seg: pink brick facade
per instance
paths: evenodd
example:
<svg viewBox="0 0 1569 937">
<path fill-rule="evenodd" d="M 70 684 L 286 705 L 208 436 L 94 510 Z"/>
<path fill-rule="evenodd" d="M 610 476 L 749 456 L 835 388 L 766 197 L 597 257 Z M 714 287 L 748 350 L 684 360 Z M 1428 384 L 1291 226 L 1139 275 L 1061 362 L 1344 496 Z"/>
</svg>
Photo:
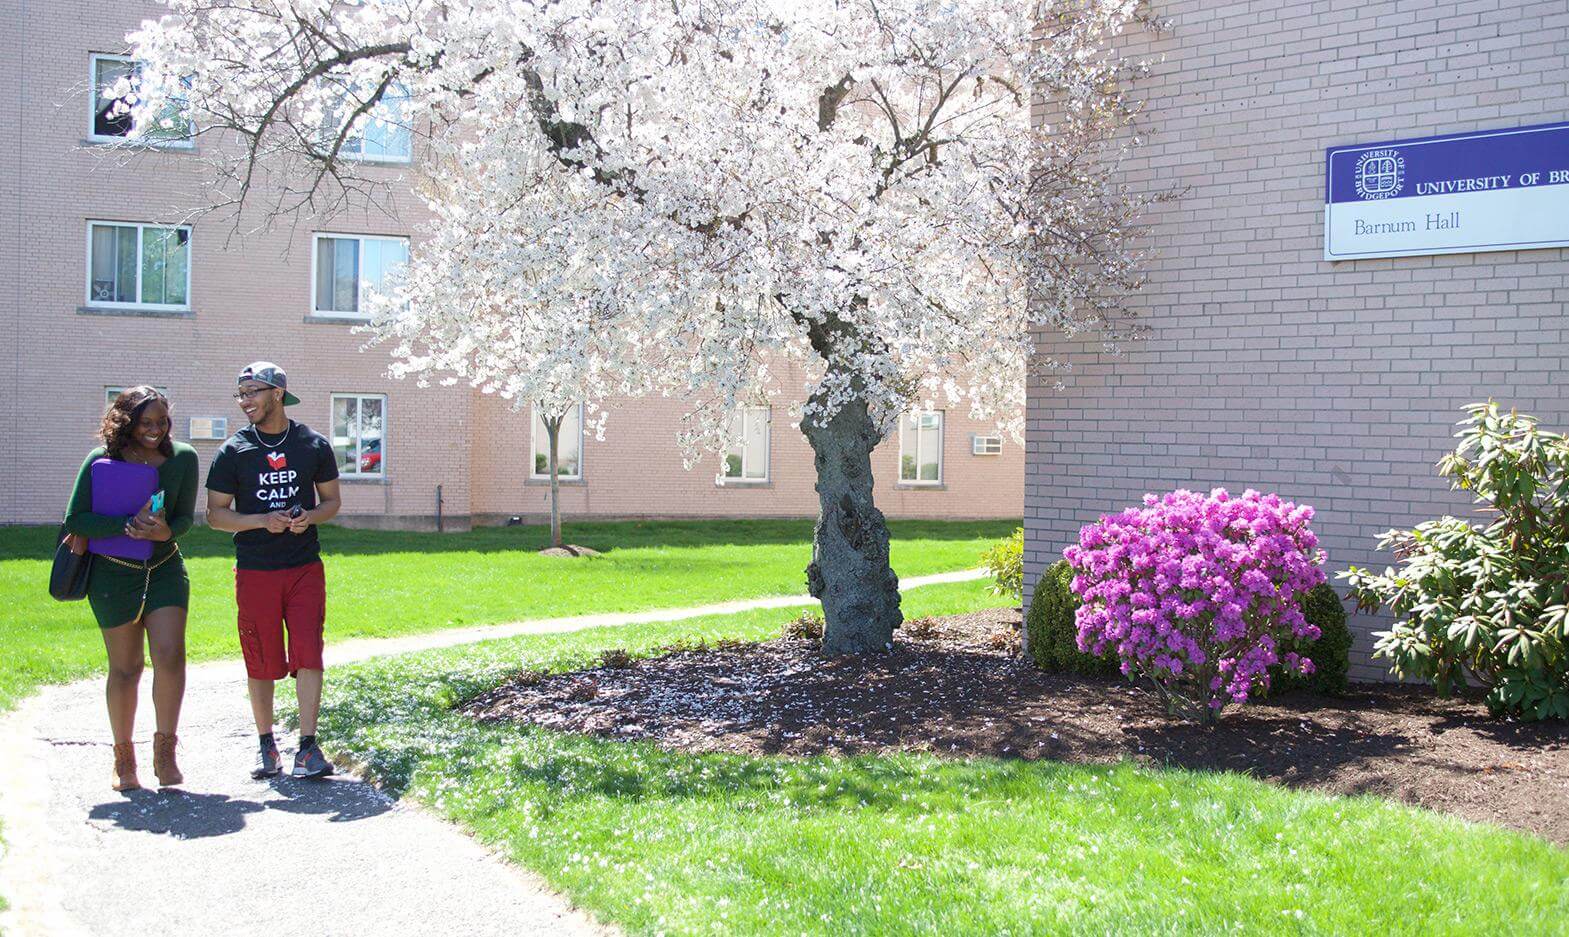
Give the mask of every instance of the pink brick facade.
<svg viewBox="0 0 1569 937">
<path fill-rule="evenodd" d="M 609 414 L 603 440 L 596 440 L 591 426 L 583 435 L 583 483 L 562 483 L 561 509 L 569 516 L 815 516 L 818 505 L 811 449 L 793 422 L 783 399 L 772 401 L 767 482 L 717 484 L 718 458 L 706 454 L 688 471 L 673 440 L 684 406 L 670 398 L 602 402 Z M 995 433 L 995 427 L 970 420 L 961 409 L 943 413 L 941 485 L 917 486 L 899 484 L 899 440 L 896 432 L 873 453 L 876 504 L 890 517 L 961 518 L 1017 516 L 1022 497 L 1023 449 L 1005 438 L 1000 455 L 972 455 L 971 435 Z M 528 413 L 512 413 L 493 398 L 476 403 L 477 421 L 492 444 L 474 458 L 488 468 L 475 474 L 474 486 L 482 522 L 496 519 L 484 515 L 492 504 L 515 513 L 539 516 L 548 511 L 548 481 L 527 477 L 527 458 L 531 445 Z"/>
<path fill-rule="evenodd" d="M 1464 2 L 1181 0 L 1157 4 L 1153 11 L 1173 23 L 1168 34 L 1132 37 L 1128 51 L 1152 62 L 1155 74 L 1138 88 L 1152 136 L 1125 176 L 1140 190 L 1185 189 L 1149 216 L 1155 258 L 1148 289 L 1133 301 L 1154 331 L 1120 360 L 1047 338 L 1044 347 L 1075 362 L 1065 392 L 1031 388 L 1026 478 L 1027 582 L 1058 556 L 1083 524 L 1160 489 L 1256 486 L 1312 505 L 1331 571 L 1391 561 L 1373 549 L 1378 532 L 1469 507 L 1433 474 L 1463 404 L 1493 397 L 1533 414 L 1560 431 L 1569 428 L 1569 400 L 1563 376 L 1569 364 L 1569 251 L 1558 249 L 1330 262 L 1323 260 L 1324 147 L 1569 119 L 1569 7 L 1561 0 Z M 1353 679 L 1383 675 L 1368 659 L 1377 619 L 1354 617 Z"/>
<path fill-rule="evenodd" d="M 420 205 L 400 183 L 393 218 L 384 213 L 333 217 L 236 238 L 223 220 L 195 219 L 191 231 L 189 312 L 152 315 L 94 309 L 86 299 L 88 221 L 172 223 L 194 202 L 201 173 L 190 151 L 160 150 L 127 157 L 87 143 L 91 103 L 87 93 L 90 54 L 123 52 L 125 33 L 159 8 L 144 2 L 0 2 L 0 56 L 14 82 L 0 98 L 0 113 L 18 133 L 0 152 L 0 392 L 8 404 L 1 424 L 16 443 L 12 469 L 0 481 L 0 523 L 47 523 L 59 518 L 69 483 L 101 417 L 106 387 L 148 382 L 168 388 L 176 408 L 176 437 L 185 439 L 191 417 L 228 417 L 232 431 L 242 418 L 229 396 L 235 371 L 250 359 L 265 358 L 284 364 L 303 403 L 291 415 L 327 434 L 332 393 L 386 395 L 385 478 L 345 482 L 345 521 L 366 524 L 427 527 L 435 515 L 438 484 L 449 529 L 521 514 L 537 520 L 548 508 L 546 487 L 529 482 L 530 418 L 466 387 L 423 387 L 386 378 L 384 349 L 362 350 L 365 336 L 311 314 L 312 232 L 415 236 Z M 611 413 L 603 440 L 585 439 L 583 481 L 563 487 L 565 516 L 811 516 L 817 512 L 809 448 L 788 417 L 786 401 L 774 401 L 768 484 L 743 488 L 716 486 L 713 455 L 687 472 L 674 442 L 682 405 L 669 400 L 600 401 Z M 895 517 L 1017 517 L 1022 509 L 1023 450 L 1006 440 L 999 455 L 973 456 L 969 436 L 990 431 L 953 410 L 944 416 L 943 485 L 907 491 L 897 485 L 898 443 L 896 435 L 875 454 L 879 505 Z M 193 441 L 205 466 L 219 442 Z M 396 180 L 406 166 L 374 170 Z"/>
</svg>

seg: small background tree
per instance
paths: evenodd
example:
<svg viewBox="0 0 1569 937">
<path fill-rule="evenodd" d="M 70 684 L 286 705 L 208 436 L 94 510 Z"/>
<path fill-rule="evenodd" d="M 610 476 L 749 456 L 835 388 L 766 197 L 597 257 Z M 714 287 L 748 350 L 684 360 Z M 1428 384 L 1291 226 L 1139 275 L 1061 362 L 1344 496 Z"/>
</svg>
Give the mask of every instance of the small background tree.
<svg viewBox="0 0 1569 937">
<path fill-rule="evenodd" d="M 548 442 L 547 463 L 546 468 L 549 479 L 549 509 L 550 547 L 556 549 L 564 549 L 561 532 L 561 523 L 559 503 L 559 442 L 561 426 L 568 410 L 556 410 L 549 413 L 540 413 L 540 419 L 546 431 Z"/>
</svg>

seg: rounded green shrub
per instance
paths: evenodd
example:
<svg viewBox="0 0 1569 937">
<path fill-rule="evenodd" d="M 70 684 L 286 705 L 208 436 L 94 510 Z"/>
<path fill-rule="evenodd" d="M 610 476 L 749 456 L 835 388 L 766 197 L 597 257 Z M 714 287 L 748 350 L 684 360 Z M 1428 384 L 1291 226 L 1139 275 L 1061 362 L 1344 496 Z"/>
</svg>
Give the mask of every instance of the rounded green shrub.
<svg viewBox="0 0 1569 937">
<path fill-rule="evenodd" d="M 1278 664 L 1269 669 L 1271 680 L 1270 695 L 1297 689 L 1328 695 L 1340 695 L 1346 691 L 1349 652 L 1352 642 L 1352 636 L 1347 624 L 1347 614 L 1339 597 L 1328 583 L 1322 583 L 1309 592 L 1303 602 L 1303 614 L 1309 623 L 1320 628 L 1320 637 L 1314 641 L 1288 639 L 1280 649 L 1281 656 L 1293 652 L 1313 660 L 1315 667 L 1313 674 L 1303 675 Z"/>
<path fill-rule="evenodd" d="M 1026 623 L 1029 650 L 1037 666 L 1042 670 L 1094 676 L 1112 676 L 1120 674 L 1120 666 L 1113 651 L 1099 657 L 1078 650 L 1075 614 L 1080 603 L 1070 586 L 1074 573 L 1066 560 L 1059 560 L 1044 571 L 1036 582 L 1029 608 Z"/>
</svg>

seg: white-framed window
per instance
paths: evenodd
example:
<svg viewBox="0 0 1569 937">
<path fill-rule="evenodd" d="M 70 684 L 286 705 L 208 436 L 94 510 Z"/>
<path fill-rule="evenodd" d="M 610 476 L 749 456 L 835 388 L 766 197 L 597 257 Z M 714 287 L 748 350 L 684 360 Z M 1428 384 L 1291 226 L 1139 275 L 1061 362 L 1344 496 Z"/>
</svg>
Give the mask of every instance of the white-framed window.
<svg viewBox="0 0 1569 937">
<path fill-rule="evenodd" d="M 767 482 L 769 474 L 771 409 L 767 406 L 742 408 L 731 417 L 730 436 L 734 441 L 734 447 L 723 452 L 721 470 L 718 480 L 720 484 L 755 483 Z"/>
<path fill-rule="evenodd" d="M 331 440 L 340 475 L 358 477 L 384 477 L 386 470 L 385 423 L 386 395 L 333 393 L 331 397 Z"/>
<path fill-rule="evenodd" d="M 409 163 L 412 155 L 412 130 L 409 120 L 409 95 L 403 86 L 395 84 L 390 86 L 378 101 L 360 120 L 360 126 L 345 137 L 337 154 L 343 158 L 368 162 L 391 163 Z M 327 113 L 323 126 L 323 145 L 329 151 L 341 129 L 342 122 L 359 107 L 361 103 L 345 92 L 337 107 Z"/>
<path fill-rule="evenodd" d="M 1002 436 L 995 434 L 971 434 L 972 454 L 978 456 L 992 456 L 1001 454 L 1002 446 Z"/>
<path fill-rule="evenodd" d="M 390 288 L 393 279 L 407 264 L 409 253 L 408 238 L 318 233 L 314 235 L 312 258 L 312 311 L 315 315 L 348 318 L 367 318 L 366 299 L 370 292 Z"/>
<path fill-rule="evenodd" d="M 88 221 L 87 305 L 104 307 L 134 307 L 184 311 L 189 308 L 190 262 L 190 228 L 186 226 L 165 226 L 122 222 Z"/>
<path fill-rule="evenodd" d="M 136 86 L 140 75 L 140 64 L 128 56 L 96 54 L 90 55 L 91 112 L 88 131 L 89 139 L 104 142 L 113 142 L 127 137 L 134 128 L 129 108 L 135 103 Z M 193 129 L 188 106 L 181 100 L 175 99 L 159 114 L 153 125 L 144 129 L 140 139 L 154 146 L 188 148 L 194 146 Z"/>
<path fill-rule="evenodd" d="M 943 411 L 910 411 L 901 415 L 899 424 L 900 458 L 899 483 L 908 485 L 940 484 L 942 479 Z"/>
<path fill-rule="evenodd" d="M 579 403 L 567 410 L 559 427 L 557 449 L 557 478 L 564 480 L 580 480 L 582 476 L 582 453 L 583 405 Z M 539 409 L 534 407 L 532 421 L 532 453 L 531 478 L 548 480 L 550 476 L 549 465 L 549 436 Z"/>
</svg>

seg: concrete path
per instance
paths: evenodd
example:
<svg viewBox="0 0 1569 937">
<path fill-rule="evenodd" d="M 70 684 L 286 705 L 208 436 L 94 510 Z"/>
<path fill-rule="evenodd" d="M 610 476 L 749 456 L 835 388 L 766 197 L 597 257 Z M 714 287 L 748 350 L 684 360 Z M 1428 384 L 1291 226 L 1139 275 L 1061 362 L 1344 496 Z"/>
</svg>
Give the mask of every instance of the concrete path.
<svg viewBox="0 0 1569 937">
<path fill-rule="evenodd" d="M 7 852 L 0 859 L 0 892 L 11 905 L 0 917 L 4 935 L 255 935 L 296 932 L 321 937 L 332 935 L 570 935 L 608 932 L 526 872 L 493 856 L 457 828 L 350 776 L 322 782 L 254 781 L 247 776 L 255 745 L 241 664 L 225 661 L 190 668 L 180 731 L 180 761 L 187 781 L 179 790 L 114 793 L 108 786 L 112 761 L 100 679 L 44 689 L 0 722 L 0 815 Z M 788 596 L 658 611 L 537 620 L 399 638 L 328 643 L 329 665 L 511 636 L 660 621 L 811 603 L 810 596 Z M 151 785 L 151 670 L 144 676 L 136 737 L 141 779 Z M 903 588 L 981 578 L 982 570 L 905 579 Z M 286 767 L 291 761 L 293 736 L 282 737 Z"/>
</svg>

